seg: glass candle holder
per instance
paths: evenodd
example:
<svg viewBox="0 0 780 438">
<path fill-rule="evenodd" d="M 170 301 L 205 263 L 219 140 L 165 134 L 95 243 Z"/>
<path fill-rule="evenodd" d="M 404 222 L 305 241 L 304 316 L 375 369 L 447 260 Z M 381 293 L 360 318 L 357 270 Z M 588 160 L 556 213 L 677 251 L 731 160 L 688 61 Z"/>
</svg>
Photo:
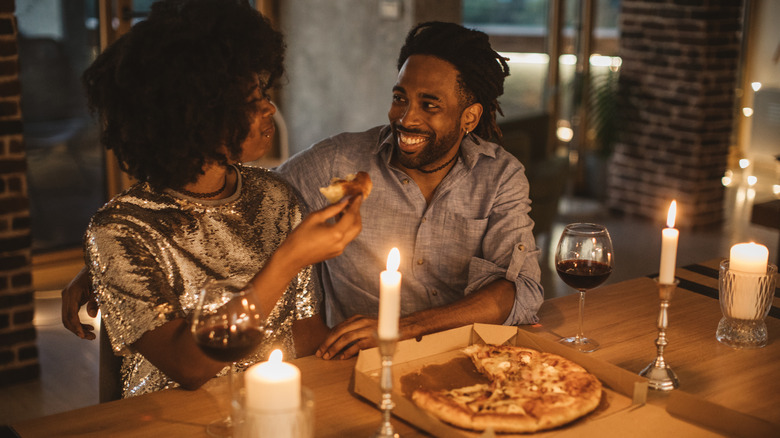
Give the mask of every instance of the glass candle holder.
<svg viewBox="0 0 780 438">
<path fill-rule="evenodd" d="M 263 411 L 244 408 L 239 413 L 234 412 L 236 418 L 234 426 L 234 438 L 259 438 L 264 437 L 287 438 L 314 438 L 315 434 L 314 415 L 314 401 L 312 391 L 304 387 L 301 391 L 301 404 L 298 409 L 286 410 Z"/>
<path fill-rule="evenodd" d="M 729 269 L 729 260 L 725 260 L 720 264 L 719 275 L 719 299 L 723 317 L 720 321 L 716 333 L 716 337 L 720 342 L 733 348 L 748 349 L 761 348 L 767 344 L 767 331 L 765 320 L 768 313 L 773 299 L 777 266 L 769 263 L 765 274 L 736 271 Z"/>
</svg>

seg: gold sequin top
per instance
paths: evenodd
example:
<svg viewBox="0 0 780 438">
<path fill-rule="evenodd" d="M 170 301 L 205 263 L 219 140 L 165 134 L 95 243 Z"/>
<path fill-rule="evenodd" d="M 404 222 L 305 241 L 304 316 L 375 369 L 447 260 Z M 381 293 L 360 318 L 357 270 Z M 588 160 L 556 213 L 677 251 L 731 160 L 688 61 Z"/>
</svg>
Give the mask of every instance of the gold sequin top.
<svg viewBox="0 0 780 438">
<path fill-rule="evenodd" d="M 110 201 L 93 216 L 85 236 L 86 259 L 100 303 L 102 318 L 115 353 L 124 356 L 122 365 L 123 397 L 129 397 L 178 385 L 133 349 L 132 345 L 144 334 L 176 318 L 187 318 L 196 304 L 197 291 L 206 280 L 232 277 L 250 280 L 302 218 L 301 207 L 298 198 L 288 184 L 266 169 L 236 166 L 239 176 L 236 192 L 228 198 L 219 200 L 197 200 L 170 190 L 160 192 L 143 183 L 136 184 Z M 241 371 L 253 363 L 265 360 L 274 348 L 282 349 L 285 358 L 295 358 L 291 326 L 294 319 L 311 317 L 318 312 L 318 295 L 312 268 L 308 267 L 300 272 L 277 303 L 267 320 L 266 337 L 257 351 L 235 365 L 235 371 Z M 220 374 L 227 373 L 227 366 Z"/>
</svg>

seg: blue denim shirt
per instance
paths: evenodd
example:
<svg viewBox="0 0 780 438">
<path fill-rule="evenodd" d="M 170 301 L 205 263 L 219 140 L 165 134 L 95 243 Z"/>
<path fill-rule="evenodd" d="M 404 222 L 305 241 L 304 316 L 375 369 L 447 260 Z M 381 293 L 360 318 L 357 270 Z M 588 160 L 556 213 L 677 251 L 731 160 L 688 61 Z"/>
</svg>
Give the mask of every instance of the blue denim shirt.
<svg viewBox="0 0 780 438">
<path fill-rule="evenodd" d="M 312 211 L 325 207 L 328 201 L 319 193 L 319 188 L 328 185 L 332 177 L 342 177 L 358 171 L 367 171 L 373 180 L 373 190 L 361 207 L 363 229 L 359 236 L 347 246 L 342 255 L 323 263 L 320 267 L 326 307 L 326 322 L 331 327 L 355 314 L 378 316 L 379 273 L 385 269 L 389 251 L 395 246 L 400 250 L 402 279 L 401 316 L 425 309 L 447 305 L 501 277 L 515 283 L 516 289 L 514 305 L 504 324 L 534 323 L 543 299 L 537 250 L 532 232 L 533 222 L 528 215 L 530 209 L 529 186 L 522 164 L 500 146 L 480 139 L 478 145 L 470 135 L 461 143 L 460 158 L 442 181 L 428 204 L 414 181 L 402 171 L 390 164 L 395 141 L 388 126 L 380 126 L 361 133 L 343 133 L 324 140 L 292 157 L 277 169 L 300 193 L 304 201 Z"/>
</svg>

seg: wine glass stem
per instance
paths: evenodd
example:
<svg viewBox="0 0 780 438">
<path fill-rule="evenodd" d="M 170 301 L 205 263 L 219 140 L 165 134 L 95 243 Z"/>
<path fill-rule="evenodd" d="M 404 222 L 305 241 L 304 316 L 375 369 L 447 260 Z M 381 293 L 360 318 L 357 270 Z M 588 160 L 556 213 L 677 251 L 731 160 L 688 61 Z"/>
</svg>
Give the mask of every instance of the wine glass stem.
<svg viewBox="0 0 780 438">
<path fill-rule="evenodd" d="M 232 427 L 232 415 L 235 401 L 234 398 L 233 386 L 234 384 L 233 380 L 234 376 L 233 367 L 232 363 L 229 368 L 227 376 L 228 378 L 228 393 L 229 407 L 227 415 L 225 419 L 225 424 Z"/>
<path fill-rule="evenodd" d="M 579 302 L 578 325 L 578 331 L 576 337 L 576 342 L 581 343 L 584 338 L 583 321 L 584 308 L 585 298 L 585 290 L 579 290 Z"/>
</svg>

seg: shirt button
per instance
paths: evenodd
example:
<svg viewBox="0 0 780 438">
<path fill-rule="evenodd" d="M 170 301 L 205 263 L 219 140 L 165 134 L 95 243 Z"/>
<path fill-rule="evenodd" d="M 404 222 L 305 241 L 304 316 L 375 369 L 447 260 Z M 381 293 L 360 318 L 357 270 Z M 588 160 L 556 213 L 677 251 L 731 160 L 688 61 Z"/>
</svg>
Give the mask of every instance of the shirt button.
<svg viewBox="0 0 780 438">
<path fill-rule="evenodd" d="M 427 218 L 425 217 L 424 218 L 423 216 L 422 221 L 424 224 L 427 220 Z"/>
<path fill-rule="evenodd" d="M 438 292 L 439 291 L 436 290 L 432 291 L 432 295 L 435 296 L 439 295 L 438 294 Z"/>
<path fill-rule="evenodd" d="M 420 265 L 424 264 L 424 260 L 422 259 L 418 259 L 417 262 L 418 265 Z"/>
<path fill-rule="evenodd" d="M 406 177 L 403 181 L 403 184 L 407 184 L 411 181 L 407 178 Z"/>
<path fill-rule="evenodd" d="M 524 251 L 525 249 L 525 248 L 524 244 L 520 243 L 522 244 L 518 244 L 517 248 L 519 249 L 517 250 Z"/>
</svg>

